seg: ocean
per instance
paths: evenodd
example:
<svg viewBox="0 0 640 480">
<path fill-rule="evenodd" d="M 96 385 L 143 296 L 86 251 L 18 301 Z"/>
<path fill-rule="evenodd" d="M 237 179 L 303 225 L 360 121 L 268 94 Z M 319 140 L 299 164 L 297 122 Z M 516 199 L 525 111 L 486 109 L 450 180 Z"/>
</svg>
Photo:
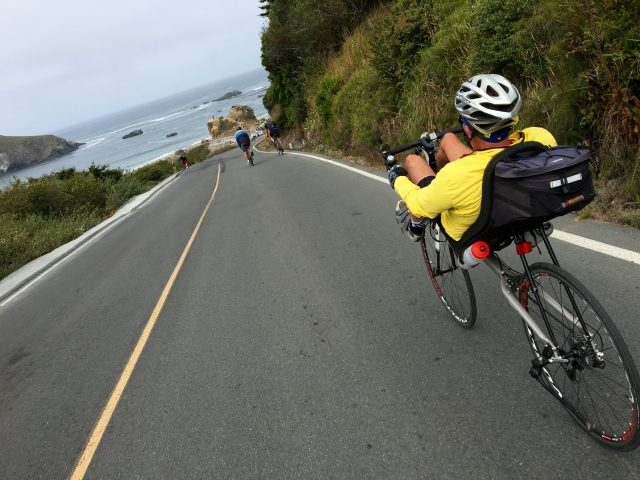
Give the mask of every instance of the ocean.
<svg viewBox="0 0 640 480">
<path fill-rule="evenodd" d="M 92 164 L 105 165 L 127 171 L 151 162 L 182 148 L 199 143 L 201 139 L 210 138 L 207 129 L 207 119 L 227 115 L 232 105 L 244 105 L 252 107 L 258 118 L 268 115 L 261 99 L 270 85 L 265 70 L 259 69 L 202 86 L 77 125 L 52 133 L 69 140 L 85 144 L 73 153 L 23 169 L 0 175 L 0 188 L 9 184 L 14 176 L 22 179 L 41 176 L 65 168 L 74 167 L 78 170 L 84 170 Z M 233 90 L 240 90 L 242 95 L 221 101 L 212 101 Z M 144 134 L 123 140 L 122 136 L 136 129 L 142 129 Z M 174 132 L 178 134 L 167 139 L 166 135 Z"/>
</svg>

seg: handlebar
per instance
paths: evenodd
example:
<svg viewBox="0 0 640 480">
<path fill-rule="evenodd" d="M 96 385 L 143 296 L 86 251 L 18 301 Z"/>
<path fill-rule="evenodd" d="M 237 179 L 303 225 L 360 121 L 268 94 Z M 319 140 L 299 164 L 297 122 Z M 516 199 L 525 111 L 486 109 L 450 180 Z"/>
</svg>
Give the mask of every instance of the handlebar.
<svg viewBox="0 0 640 480">
<path fill-rule="evenodd" d="M 395 163 L 393 156 L 399 153 L 416 148 L 420 148 L 426 151 L 433 150 L 435 146 L 435 141 L 439 140 L 447 133 L 462 133 L 463 131 L 462 127 L 456 127 L 442 131 L 436 131 L 423 135 L 418 141 L 392 148 L 388 150 L 382 151 L 382 153 L 386 166 Z"/>
</svg>

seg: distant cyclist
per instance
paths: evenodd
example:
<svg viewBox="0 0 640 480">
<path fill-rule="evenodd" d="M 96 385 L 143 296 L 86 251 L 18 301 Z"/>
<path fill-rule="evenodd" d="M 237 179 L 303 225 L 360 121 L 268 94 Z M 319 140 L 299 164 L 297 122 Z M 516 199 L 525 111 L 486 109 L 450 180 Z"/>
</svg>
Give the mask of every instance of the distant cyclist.
<svg viewBox="0 0 640 480">
<path fill-rule="evenodd" d="M 189 164 L 187 156 L 186 157 L 185 153 L 182 153 L 179 158 L 183 165 L 183 169 L 185 169 L 186 170 L 189 166 Z"/>
<path fill-rule="evenodd" d="M 235 136 L 236 141 L 239 147 L 243 152 L 248 165 L 253 167 L 253 152 L 251 149 L 251 139 L 249 134 L 239 126 L 237 129 Z"/>
<path fill-rule="evenodd" d="M 268 119 L 264 126 L 266 133 L 267 137 L 274 145 L 281 154 L 283 150 L 281 145 L 279 128 L 276 124 L 272 119 Z"/>
</svg>

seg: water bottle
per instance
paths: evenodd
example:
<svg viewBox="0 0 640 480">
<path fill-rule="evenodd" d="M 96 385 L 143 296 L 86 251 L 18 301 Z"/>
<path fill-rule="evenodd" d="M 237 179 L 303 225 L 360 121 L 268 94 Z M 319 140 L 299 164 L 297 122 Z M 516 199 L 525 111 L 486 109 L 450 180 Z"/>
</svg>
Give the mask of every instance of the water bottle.
<svg viewBox="0 0 640 480">
<path fill-rule="evenodd" d="M 487 258 L 490 253 L 490 249 L 487 243 L 481 241 L 477 241 L 467 248 L 462 254 L 460 259 L 459 266 L 464 269 L 468 269 L 473 267 L 479 264 L 483 260 Z"/>
</svg>

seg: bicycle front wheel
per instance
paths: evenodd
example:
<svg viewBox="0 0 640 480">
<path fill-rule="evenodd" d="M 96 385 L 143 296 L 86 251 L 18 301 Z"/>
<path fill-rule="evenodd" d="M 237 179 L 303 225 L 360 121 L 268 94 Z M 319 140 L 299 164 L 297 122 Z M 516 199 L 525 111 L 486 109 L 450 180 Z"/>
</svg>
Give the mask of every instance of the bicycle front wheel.
<svg viewBox="0 0 640 480">
<path fill-rule="evenodd" d="M 429 276 L 441 301 L 457 323 L 463 327 L 468 328 L 473 327 L 476 321 L 477 311 L 474 289 L 468 271 L 458 267 L 455 258 L 455 254 L 448 242 L 443 240 L 436 224 L 430 223 L 425 226 L 424 236 L 421 240 L 422 253 Z"/>
<path fill-rule="evenodd" d="M 521 303 L 554 344 L 558 352 L 567 361 L 548 363 L 539 370 L 538 379 L 548 391 L 556 397 L 582 427 L 603 444 L 621 450 L 634 450 L 640 443 L 638 396 L 640 389 L 640 379 L 633 360 L 623 339 L 608 314 L 591 293 L 572 275 L 556 266 L 539 262 L 530 267 L 533 285 L 528 279 L 524 281 L 520 299 Z M 531 330 L 525 323 L 525 333 L 535 356 L 538 360 L 549 357 L 550 350 Z"/>
</svg>

